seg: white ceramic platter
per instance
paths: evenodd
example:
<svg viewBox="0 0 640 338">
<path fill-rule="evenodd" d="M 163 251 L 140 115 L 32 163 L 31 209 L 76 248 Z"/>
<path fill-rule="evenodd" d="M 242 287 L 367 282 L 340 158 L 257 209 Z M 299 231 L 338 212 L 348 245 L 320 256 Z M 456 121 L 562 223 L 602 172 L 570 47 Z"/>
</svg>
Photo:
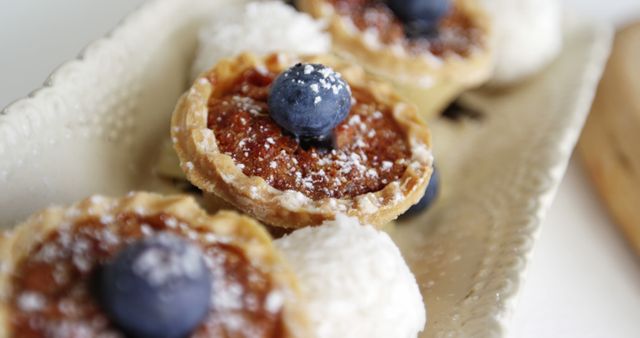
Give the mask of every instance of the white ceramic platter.
<svg viewBox="0 0 640 338">
<path fill-rule="evenodd" d="M 479 121 L 454 122 L 442 119 L 432 124 L 438 165 L 441 171 L 443 188 L 441 198 L 432 210 L 410 221 L 398 224 L 392 234 L 402 249 L 421 285 L 428 306 L 429 324 L 423 337 L 498 337 L 504 334 L 504 324 L 520 284 L 537 229 L 558 185 L 588 110 L 610 46 L 611 34 L 609 28 L 568 19 L 565 31 L 565 50 L 553 65 L 530 82 L 500 93 L 475 93 L 464 96 L 464 102 L 483 112 L 485 118 Z M 36 210 L 52 204 L 65 204 L 95 193 L 117 196 L 131 190 L 156 189 L 160 186 L 152 172 L 153 164 L 168 133 L 169 118 L 178 97 L 187 88 L 190 64 L 194 55 L 197 31 L 203 15 L 232 0 L 157 0 L 148 3 L 130 16 L 108 36 L 91 44 L 78 59 L 68 62 L 58 69 L 41 89 L 5 109 L 0 115 L 0 225 L 9 227 Z"/>
</svg>

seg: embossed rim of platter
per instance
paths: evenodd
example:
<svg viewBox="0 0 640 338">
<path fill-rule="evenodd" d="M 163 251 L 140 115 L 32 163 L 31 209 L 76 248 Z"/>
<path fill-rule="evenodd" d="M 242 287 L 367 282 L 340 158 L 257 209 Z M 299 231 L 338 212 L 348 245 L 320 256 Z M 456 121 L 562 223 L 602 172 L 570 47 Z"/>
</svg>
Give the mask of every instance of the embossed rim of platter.
<svg viewBox="0 0 640 338">
<path fill-rule="evenodd" d="M 468 336 L 499 337 L 505 332 L 509 315 L 514 305 L 516 293 L 524 278 L 525 268 L 542 219 L 552 201 L 568 162 L 569 158 L 587 114 L 602 67 L 607 56 L 612 38 L 612 31 L 609 26 L 603 25 L 589 24 L 596 41 L 592 47 L 591 67 L 594 71 L 586 72 L 581 80 L 593 86 L 585 86 L 583 92 L 576 95 L 578 99 L 573 105 L 572 117 L 564 127 L 562 141 L 554 148 L 554 156 L 557 161 L 552 168 L 546 167 L 540 174 L 548 178 L 543 184 L 546 191 L 532 201 L 532 214 L 525 229 L 500 245 L 508 246 L 519 254 L 498 261 L 504 268 L 500 270 L 499 275 L 494 274 L 483 278 L 501 281 L 500 286 L 492 290 L 484 289 L 480 301 L 475 303 L 474 307 L 461 311 L 467 318 L 461 319 L 470 325 L 463 330 Z M 86 63 L 97 55 L 106 53 L 110 49 L 118 48 L 123 36 L 135 33 L 144 21 L 155 19 L 153 14 L 179 0 L 154 0 L 144 4 L 137 10 L 128 16 L 108 35 L 88 45 L 78 57 L 62 65 L 47 79 L 42 87 L 34 91 L 25 98 L 15 101 L 0 112 L 0 157 L 4 154 L 9 147 L 25 139 L 22 138 L 39 117 L 29 113 L 27 107 L 45 107 L 51 98 L 46 92 L 55 91 L 66 82 L 74 80 L 69 78 L 70 70 Z"/>
<path fill-rule="evenodd" d="M 478 323 L 463 330 L 465 337 L 503 337 L 508 333 L 509 321 L 515 307 L 519 290 L 526 281 L 526 269 L 530 260 L 533 247 L 538 236 L 541 224 L 552 203 L 569 164 L 570 159 L 588 115 L 607 60 L 610 54 L 614 36 L 614 30 L 611 24 L 604 22 L 588 21 L 584 18 L 578 17 L 570 13 L 564 13 L 564 28 L 572 26 L 591 32 L 592 42 L 587 53 L 589 62 L 585 71 L 575 82 L 583 84 L 573 95 L 575 99 L 567 106 L 571 107 L 559 138 L 560 140 L 549 153 L 555 160 L 555 164 L 548 167 L 538 167 L 530 172 L 531 177 L 538 177 L 547 179 L 539 182 L 541 194 L 532 199 L 530 207 L 532 214 L 522 225 L 520 233 L 503 240 L 504 248 L 494 253 L 496 264 L 503 270 L 499 276 L 493 275 L 485 277 L 485 279 L 502 279 L 499 287 L 492 289 L 484 289 L 476 306 L 465 311 L 467 318 L 460 319 L 469 323 Z M 505 250 L 520 253 L 511 257 L 497 257 Z M 474 282 L 482 282 L 480 278 Z"/>
</svg>

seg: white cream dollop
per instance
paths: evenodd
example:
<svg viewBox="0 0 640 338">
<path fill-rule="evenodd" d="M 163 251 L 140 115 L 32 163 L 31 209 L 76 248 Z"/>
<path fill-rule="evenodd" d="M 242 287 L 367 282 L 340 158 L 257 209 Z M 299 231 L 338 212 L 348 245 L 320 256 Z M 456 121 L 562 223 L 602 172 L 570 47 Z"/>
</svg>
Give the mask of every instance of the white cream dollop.
<svg viewBox="0 0 640 338">
<path fill-rule="evenodd" d="M 293 8 L 280 1 L 264 1 L 223 7 L 211 17 L 209 23 L 203 27 L 199 33 L 199 46 L 195 61 L 192 67 L 192 78 L 214 66 L 220 59 L 234 56 L 242 52 L 251 52 L 261 55 L 273 52 L 284 52 L 300 54 L 318 54 L 330 52 L 331 40 L 329 34 L 324 31 L 324 25 L 307 14 L 298 12 Z"/>
<path fill-rule="evenodd" d="M 480 0 L 480 3 L 492 17 L 495 48 L 495 56 L 494 73 L 488 84 L 492 86 L 504 86 L 521 81 L 538 72 L 557 56 L 562 47 L 562 7 L 559 0 Z"/>
<path fill-rule="evenodd" d="M 361 225 L 357 219 L 339 215 L 335 221 L 327 222 L 320 226 L 303 228 L 275 242 L 297 274 L 302 289 L 305 294 L 312 325 L 317 338 L 415 338 L 424 329 L 426 321 L 426 310 L 415 278 L 406 264 L 399 250 L 388 235 L 369 226 Z"/>
</svg>

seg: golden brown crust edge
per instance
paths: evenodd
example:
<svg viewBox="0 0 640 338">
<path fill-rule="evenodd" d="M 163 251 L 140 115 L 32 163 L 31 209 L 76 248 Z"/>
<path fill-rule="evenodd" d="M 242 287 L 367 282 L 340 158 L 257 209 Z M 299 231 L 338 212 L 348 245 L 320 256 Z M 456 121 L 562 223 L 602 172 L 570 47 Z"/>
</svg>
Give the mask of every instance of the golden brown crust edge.
<svg viewBox="0 0 640 338">
<path fill-rule="evenodd" d="M 337 213 L 344 213 L 358 218 L 362 223 L 381 226 L 397 218 L 422 197 L 430 178 L 433 160 L 430 147 L 430 135 L 426 125 L 417 114 L 415 106 L 403 103 L 390 87 L 374 81 L 359 67 L 350 65 L 330 56 L 310 56 L 302 57 L 280 54 L 260 58 L 251 54 L 243 54 L 235 58 L 223 60 L 214 69 L 198 78 L 193 87 L 181 97 L 172 117 L 171 130 L 172 139 L 183 170 L 190 181 L 205 192 L 214 193 L 240 210 L 270 225 L 288 228 L 296 228 L 320 224 L 324 221 L 334 219 Z M 272 187 L 262 178 L 246 176 L 235 164 L 231 157 L 219 151 L 213 131 L 207 127 L 207 102 L 214 89 L 206 78 L 211 72 L 215 73 L 217 85 L 233 78 L 243 70 L 259 65 L 279 72 L 300 61 L 326 64 L 342 74 L 349 83 L 364 86 L 372 91 L 375 98 L 392 106 L 395 119 L 404 130 L 412 149 L 411 162 L 401 180 L 387 185 L 380 191 L 346 199 L 327 198 L 316 202 L 299 192 L 278 190 Z M 267 64 L 265 60 L 274 61 Z"/>
<path fill-rule="evenodd" d="M 0 254 L 3 258 L 0 274 L 0 338 L 10 338 L 9 321 L 11 283 L 12 272 L 20 261 L 41 241 L 51 232 L 65 223 L 71 224 L 106 213 L 112 214 L 133 213 L 144 215 L 152 215 L 160 213 L 167 213 L 185 221 L 191 225 L 209 230 L 213 233 L 227 237 L 232 245 L 239 247 L 253 265 L 260 267 L 267 267 L 266 271 L 285 295 L 284 318 L 288 338 L 303 338 L 310 337 L 310 333 L 299 286 L 295 275 L 273 245 L 271 238 L 264 228 L 253 219 L 233 212 L 223 211 L 211 216 L 198 206 L 193 198 L 180 195 L 166 196 L 150 193 L 130 193 L 126 197 L 115 199 L 98 196 L 90 197 L 67 208 L 56 207 L 48 208 L 33 215 L 13 230 L 2 234 L 0 238 Z"/>
<path fill-rule="evenodd" d="M 375 49 L 363 34 L 349 27 L 344 18 L 337 14 L 326 0 L 297 0 L 299 8 L 315 17 L 329 22 L 328 30 L 332 36 L 334 49 L 337 54 L 351 61 L 361 64 L 369 71 L 383 78 L 394 82 L 402 95 L 419 106 L 421 114 L 426 117 L 433 117 L 462 92 L 485 82 L 490 77 L 493 67 L 492 25 L 489 17 L 475 0 L 455 0 L 457 5 L 473 19 L 475 25 L 482 33 L 483 40 L 478 48 L 475 48 L 469 56 L 464 58 L 453 55 L 445 56 L 440 59 L 428 53 L 421 55 L 412 55 L 405 53 L 399 53 L 392 47 L 382 44 Z"/>
</svg>

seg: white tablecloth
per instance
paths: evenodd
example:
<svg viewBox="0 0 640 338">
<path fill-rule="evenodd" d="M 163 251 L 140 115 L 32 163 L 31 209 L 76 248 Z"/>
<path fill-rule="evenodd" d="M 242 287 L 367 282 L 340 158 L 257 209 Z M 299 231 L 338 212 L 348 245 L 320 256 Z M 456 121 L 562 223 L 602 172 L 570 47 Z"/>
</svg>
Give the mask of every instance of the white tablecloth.
<svg viewBox="0 0 640 338">
<path fill-rule="evenodd" d="M 603 209 L 578 159 L 574 158 L 548 216 L 542 227 L 539 240 L 535 246 L 526 281 L 521 292 L 510 328 L 510 337 L 603 337 L 640 338 L 640 262 L 629 249 Z M 0 0 L 0 108 L 38 87 L 55 67 L 78 54 L 84 45 L 107 32 L 128 12 L 140 4 L 143 0 Z M 640 0 L 565 0 L 568 9 L 604 20 L 615 20 L 618 24 L 640 17 Z"/>
</svg>

